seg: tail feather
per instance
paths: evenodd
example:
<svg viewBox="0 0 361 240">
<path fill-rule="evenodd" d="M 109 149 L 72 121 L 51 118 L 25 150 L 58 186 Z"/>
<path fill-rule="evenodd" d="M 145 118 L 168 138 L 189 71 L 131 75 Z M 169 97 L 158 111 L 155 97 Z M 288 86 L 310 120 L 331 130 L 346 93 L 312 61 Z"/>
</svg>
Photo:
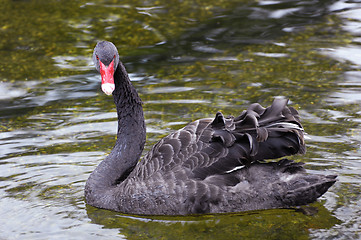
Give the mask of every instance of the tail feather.
<svg viewBox="0 0 361 240">
<path fill-rule="evenodd" d="M 230 205 L 234 204 L 234 209 L 249 210 L 277 208 L 285 208 L 309 204 L 315 201 L 329 189 L 336 181 L 336 175 L 323 175 L 308 173 L 301 162 L 296 162 L 286 159 L 282 159 L 275 162 L 255 162 L 246 167 L 221 176 L 223 178 L 230 177 L 229 181 L 223 181 L 223 184 L 229 183 L 230 193 L 224 193 L 227 198 L 230 202 Z M 216 180 L 217 178 L 211 179 Z"/>
<path fill-rule="evenodd" d="M 326 175 L 308 174 L 303 167 L 304 163 L 299 162 L 295 162 L 287 159 L 283 159 L 277 162 L 277 166 L 274 170 L 280 172 L 279 176 L 280 181 L 283 181 L 284 184 L 280 184 L 285 187 L 285 192 L 282 198 L 282 202 L 287 206 L 296 206 L 303 205 L 311 203 L 315 201 L 327 191 L 336 181 L 337 175 Z"/>
<path fill-rule="evenodd" d="M 287 205 L 292 206 L 296 206 L 308 204 L 314 202 L 318 198 L 324 194 L 336 181 L 336 177 L 335 175 L 331 175 L 325 176 L 317 175 L 318 177 L 316 182 L 314 183 L 309 183 L 309 185 L 307 185 L 293 189 L 288 191 L 283 200 L 283 202 Z"/>
</svg>

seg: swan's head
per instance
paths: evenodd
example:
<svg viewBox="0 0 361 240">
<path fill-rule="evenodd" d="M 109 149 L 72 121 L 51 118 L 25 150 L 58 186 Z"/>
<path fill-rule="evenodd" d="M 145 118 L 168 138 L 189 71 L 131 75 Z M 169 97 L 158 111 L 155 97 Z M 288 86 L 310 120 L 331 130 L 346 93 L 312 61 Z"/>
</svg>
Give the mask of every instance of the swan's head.
<svg viewBox="0 0 361 240">
<path fill-rule="evenodd" d="M 119 55 L 117 49 L 113 43 L 106 41 L 102 41 L 97 43 L 93 53 L 93 61 L 97 70 L 101 75 L 102 82 L 101 86 L 104 93 L 108 95 L 112 94 L 115 88 L 114 79 L 114 74 L 118 65 L 119 61 Z"/>
</svg>

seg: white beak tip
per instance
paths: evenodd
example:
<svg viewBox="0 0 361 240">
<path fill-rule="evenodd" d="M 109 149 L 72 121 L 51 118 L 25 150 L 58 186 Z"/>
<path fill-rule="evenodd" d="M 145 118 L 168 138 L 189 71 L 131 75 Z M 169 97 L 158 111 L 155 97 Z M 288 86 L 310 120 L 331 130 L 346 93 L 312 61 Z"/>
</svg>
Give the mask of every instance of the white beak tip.
<svg viewBox="0 0 361 240">
<path fill-rule="evenodd" d="M 107 95 L 111 95 L 113 92 L 115 88 L 115 84 L 109 83 L 105 83 L 101 85 L 102 91 Z"/>
</svg>

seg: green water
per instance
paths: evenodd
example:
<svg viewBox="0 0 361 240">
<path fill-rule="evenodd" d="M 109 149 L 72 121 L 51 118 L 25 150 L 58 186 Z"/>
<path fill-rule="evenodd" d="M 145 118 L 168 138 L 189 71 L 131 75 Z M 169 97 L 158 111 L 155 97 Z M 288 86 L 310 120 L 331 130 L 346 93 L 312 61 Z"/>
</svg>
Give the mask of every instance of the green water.
<svg viewBox="0 0 361 240">
<path fill-rule="evenodd" d="M 251 1 L 247 0 L 189 1 L 158 0 L 154 1 L 17 1 L 3 0 L 0 5 L 0 213 L 0 239 L 260 239 L 357 239 L 361 237 L 361 152 L 360 148 L 361 140 L 361 4 L 356 1 Z M 84 201 L 83 190 L 86 179 L 99 162 L 109 153 L 114 143 L 117 124 L 113 100 L 100 91 L 100 78 L 89 59 L 97 40 L 109 40 L 116 44 L 132 80 L 143 100 L 147 127 L 147 150 L 162 137 L 195 119 L 214 116 L 219 109 L 225 114 L 237 115 L 251 103 L 270 104 L 275 96 L 284 96 L 291 99 L 290 104 L 299 110 L 303 124 L 309 136 L 307 154 L 291 158 L 303 162 L 310 173 L 338 174 L 338 181 L 318 202 L 306 207 L 231 214 L 182 217 L 148 217 L 130 216 L 87 206 Z"/>
</svg>

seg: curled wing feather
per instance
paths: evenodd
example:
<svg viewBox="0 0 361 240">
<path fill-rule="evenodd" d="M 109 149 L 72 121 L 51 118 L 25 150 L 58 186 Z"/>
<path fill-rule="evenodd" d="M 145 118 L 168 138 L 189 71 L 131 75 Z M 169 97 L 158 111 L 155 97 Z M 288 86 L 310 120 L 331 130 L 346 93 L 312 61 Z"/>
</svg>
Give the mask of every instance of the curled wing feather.
<svg viewBox="0 0 361 240">
<path fill-rule="evenodd" d="M 226 118 L 219 111 L 216 115 L 214 119 L 201 119 L 193 122 L 181 129 L 169 135 L 161 140 L 147 153 L 142 161 L 137 166 L 134 173 L 139 177 L 144 179 L 157 172 L 161 172 L 165 175 L 170 171 L 176 171 L 176 169 L 182 169 L 181 180 L 185 178 L 192 179 L 204 179 L 212 175 L 223 174 L 239 166 L 248 165 L 256 161 L 267 159 L 273 159 L 281 157 L 305 152 L 304 133 L 297 111 L 291 107 L 286 107 L 288 99 L 276 99 L 270 107 L 264 108 L 259 104 L 253 104 L 246 110 L 236 117 L 231 116 Z"/>
</svg>

